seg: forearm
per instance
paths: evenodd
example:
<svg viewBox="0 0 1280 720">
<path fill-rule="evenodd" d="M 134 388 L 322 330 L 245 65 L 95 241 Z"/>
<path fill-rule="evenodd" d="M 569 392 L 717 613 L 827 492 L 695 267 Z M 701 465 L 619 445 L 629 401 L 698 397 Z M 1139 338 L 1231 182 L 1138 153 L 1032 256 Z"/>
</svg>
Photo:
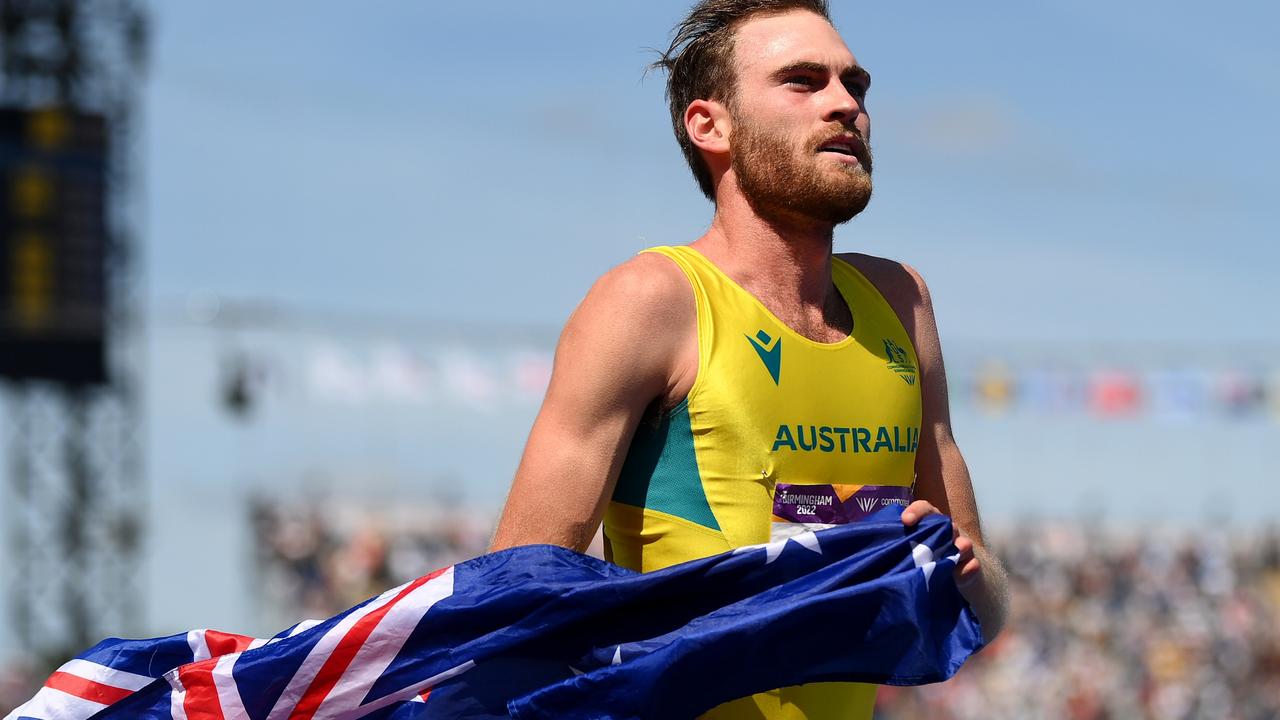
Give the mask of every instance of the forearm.
<svg viewBox="0 0 1280 720">
<path fill-rule="evenodd" d="M 531 544 L 554 544 L 581 552 L 587 548 L 598 529 L 609 482 L 592 482 L 592 478 L 609 478 L 610 468 L 593 466 L 591 458 L 582 456 L 563 445 L 548 443 L 542 456 L 524 459 L 519 470 L 490 546 L 490 552 L 515 546 Z M 562 468 L 579 468 L 581 473 L 565 473 Z"/>
<path fill-rule="evenodd" d="M 539 511 L 529 511 L 505 512 L 496 529 L 488 551 L 493 552 L 511 547 L 533 544 L 552 544 L 582 552 L 591 544 L 600 522 L 579 518 L 567 518 L 558 514 L 554 508 L 545 508 Z"/>
<path fill-rule="evenodd" d="M 552 544 L 584 552 L 597 532 L 621 462 L 619 449 L 630 436 L 631 415 L 608 417 L 590 416 L 590 426 L 579 423 L 584 413 L 575 413 L 566 420 L 563 413 L 556 415 L 552 406 L 551 412 L 543 412 L 535 423 L 490 547 L 490 551 L 526 544 Z"/>
<path fill-rule="evenodd" d="M 980 564 L 981 572 L 977 577 L 968 582 L 961 581 L 960 588 L 962 594 L 970 604 L 977 615 L 982 627 L 984 643 L 990 643 L 1005 625 L 1008 616 L 1010 605 L 1008 575 L 1003 565 L 996 556 L 981 545 L 975 544 L 973 551 Z"/>
</svg>

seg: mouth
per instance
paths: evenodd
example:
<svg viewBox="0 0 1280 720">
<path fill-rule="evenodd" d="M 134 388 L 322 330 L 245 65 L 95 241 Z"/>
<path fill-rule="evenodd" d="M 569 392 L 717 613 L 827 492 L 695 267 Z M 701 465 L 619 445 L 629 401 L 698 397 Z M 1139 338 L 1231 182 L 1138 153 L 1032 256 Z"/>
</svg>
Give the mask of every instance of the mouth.
<svg viewBox="0 0 1280 720">
<path fill-rule="evenodd" d="M 859 137 L 852 135 L 841 135 L 826 141 L 818 146 L 817 152 L 835 155 L 843 162 L 860 164 L 864 168 L 869 168 L 866 146 Z"/>
</svg>

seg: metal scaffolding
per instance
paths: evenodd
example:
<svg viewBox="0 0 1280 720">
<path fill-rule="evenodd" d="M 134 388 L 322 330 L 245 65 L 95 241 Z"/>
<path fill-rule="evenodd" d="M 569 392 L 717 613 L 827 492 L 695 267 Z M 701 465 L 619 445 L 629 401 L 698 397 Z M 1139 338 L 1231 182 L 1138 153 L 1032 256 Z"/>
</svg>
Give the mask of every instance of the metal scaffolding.
<svg viewBox="0 0 1280 720">
<path fill-rule="evenodd" d="M 7 521 L 9 558 L 0 577 L 8 591 L 11 623 L 22 653 L 37 668 L 60 662 L 107 636 L 134 634 L 144 629 L 139 559 L 147 494 L 144 480 L 141 388 L 143 348 L 138 227 L 141 211 L 137 164 L 137 114 L 145 65 L 147 25 L 143 6 L 132 0 L 0 0 L 0 106 L 17 112 L 42 111 L 98 117 L 104 122 L 106 151 L 102 307 L 104 383 L 17 377 L 3 379 L 4 422 L 8 443 Z"/>
</svg>

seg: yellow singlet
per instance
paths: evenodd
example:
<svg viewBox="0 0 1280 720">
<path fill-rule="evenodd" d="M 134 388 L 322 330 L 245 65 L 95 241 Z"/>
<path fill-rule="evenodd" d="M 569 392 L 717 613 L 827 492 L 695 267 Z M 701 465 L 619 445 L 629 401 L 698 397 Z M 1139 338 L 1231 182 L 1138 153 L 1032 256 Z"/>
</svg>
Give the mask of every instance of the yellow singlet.
<svg viewBox="0 0 1280 720">
<path fill-rule="evenodd" d="M 865 277 L 845 261 L 833 258 L 832 279 L 853 315 L 853 332 L 837 343 L 818 343 L 796 333 L 692 247 L 650 248 L 674 261 L 689 278 L 696 301 L 699 354 L 697 376 L 684 402 L 637 429 L 604 518 L 605 556 L 618 565 L 645 572 L 809 529 L 856 521 L 885 503 L 909 503 L 922 414 L 915 349 L 893 309 Z M 858 683 L 814 683 L 784 688 L 725 703 L 702 717 L 716 719 L 871 719 L 877 687 Z"/>
</svg>

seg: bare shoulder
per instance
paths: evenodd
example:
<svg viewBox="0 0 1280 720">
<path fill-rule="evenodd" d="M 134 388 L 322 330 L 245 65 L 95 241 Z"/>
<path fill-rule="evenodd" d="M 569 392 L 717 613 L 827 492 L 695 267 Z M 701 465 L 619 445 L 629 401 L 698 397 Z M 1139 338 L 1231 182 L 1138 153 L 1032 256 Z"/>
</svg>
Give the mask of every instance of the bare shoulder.
<svg viewBox="0 0 1280 720">
<path fill-rule="evenodd" d="M 608 271 L 597 280 L 575 315 L 584 311 L 607 313 L 617 319 L 624 317 L 645 325 L 661 324 L 693 312 L 692 290 L 682 271 L 671 260 L 655 253 L 641 253 Z"/>
<path fill-rule="evenodd" d="M 671 397 L 686 386 L 691 372 L 696 373 L 696 310 L 692 289 L 682 270 L 670 259 L 654 253 L 642 253 L 611 269 L 597 280 L 566 324 L 557 353 L 557 368 L 574 368 L 570 376 L 555 371 L 552 381 L 553 389 L 566 377 L 583 377 L 588 368 L 595 367 L 604 383 L 625 391 L 634 390 L 650 397 Z"/>
<path fill-rule="evenodd" d="M 945 372 L 943 368 L 942 354 L 935 315 L 929 291 L 920 273 L 910 266 L 898 261 L 857 253 L 839 255 L 863 274 L 880 292 L 898 317 L 914 346 L 923 377 L 922 388 L 925 394 L 926 408 L 941 407 L 945 415 L 946 397 Z"/>
<path fill-rule="evenodd" d="M 859 253 L 839 253 L 838 257 L 852 265 L 868 279 L 884 297 L 910 331 L 921 313 L 932 315 L 931 300 L 927 286 L 921 274 L 913 267 L 900 261 Z"/>
</svg>

